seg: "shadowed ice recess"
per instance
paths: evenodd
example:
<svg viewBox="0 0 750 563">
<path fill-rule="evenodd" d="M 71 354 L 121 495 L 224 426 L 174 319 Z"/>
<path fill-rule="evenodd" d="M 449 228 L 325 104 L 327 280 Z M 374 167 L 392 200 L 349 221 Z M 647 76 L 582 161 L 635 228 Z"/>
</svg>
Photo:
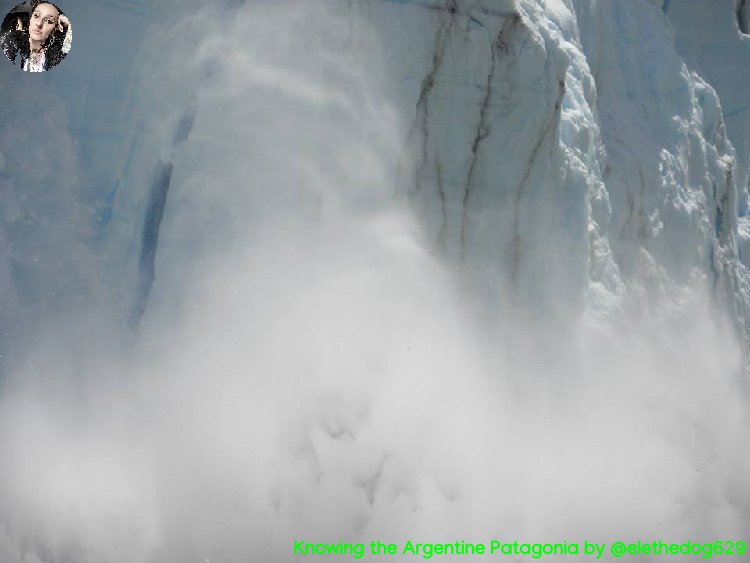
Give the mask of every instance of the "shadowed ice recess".
<svg viewBox="0 0 750 563">
<path fill-rule="evenodd" d="M 0 563 L 222 563 L 335 560 L 352 556 L 295 555 L 294 542 L 329 543 L 581 542 L 750 542 L 750 471 L 747 360 L 750 300 L 745 248 L 750 116 L 735 88 L 748 86 L 745 8 L 732 0 L 711 2 L 710 18 L 692 19 L 689 1 L 533 0 L 115 1 L 97 5 L 71 0 L 63 8 L 76 25 L 77 45 L 59 68 L 35 77 L 0 64 L 0 143 L 0 461 Z M 577 556 L 542 555 L 545 561 L 577 561 Z M 724 57 L 716 63 L 710 48 L 722 42 Z"/>
</svg>

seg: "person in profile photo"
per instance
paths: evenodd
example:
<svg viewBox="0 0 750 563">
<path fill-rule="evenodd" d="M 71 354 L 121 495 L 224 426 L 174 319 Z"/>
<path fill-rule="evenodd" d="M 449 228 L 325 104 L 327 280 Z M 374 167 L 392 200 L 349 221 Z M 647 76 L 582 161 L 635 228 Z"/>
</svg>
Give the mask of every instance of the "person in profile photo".
<svg viewBox="0 0 750 563">
<path fill-rule="evenodd" d="M 24 71 L 35 72 L 47 71 L 60 63 L 66 56 L 70 48 L 72 33 L 70 21 L 58 7 L 46 1 L 32 1 L 27 7 L 27 1 L 17 6 L 9 16 L 15 13 L 28 14 L 28 27 L 18 26 L 23 29 L 15 29 L 5 34 L 2 39 L 2 47 L 6 56 L 15 64 L 16 55 L 20 52 L 20 66 Z M 21 16 L 13 20 L 22 22 Z"/>
</svg>

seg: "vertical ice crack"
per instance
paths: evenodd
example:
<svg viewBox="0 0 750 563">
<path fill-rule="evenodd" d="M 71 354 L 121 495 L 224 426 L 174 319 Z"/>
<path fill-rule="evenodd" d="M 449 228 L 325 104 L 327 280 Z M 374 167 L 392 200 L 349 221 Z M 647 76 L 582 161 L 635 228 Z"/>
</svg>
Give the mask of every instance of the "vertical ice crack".
<svg viewBox="0 0 750 563">
<path fill-rule="evenodd" d="M 640 208 L 639 213 L 638 236 L 639 241 L 643 244 L 647 238 L 649 227 L 649 221 L 646 212 L 646 198 L 645 194 L 646 190 L 645 181 L 642 164 L 639 164 L 639 169 L 640 189 L 639 200 Z"/>
<path fill-rule="evenodd" d="M 429 150 L 430 135 L 429 130 L 430 113 L 429 108 L 429 97 L 435 85 L 438 73 L 442 65 L 447 47 L 447 37 L 454 22 L 457 11 L 455 1 L 451 1 L 446 10 L 451 16 L 443 19 L 436 34 L 432 57 L 432 67 L 422 81 L 413 124 L 407 137 L 407 146 L 413 142 L 417 134 L 421 134 L 421 160 L 414 170 L 414 182 L 409 194 L 411 196 L 418 194 L 422 189 L 422 179 L 425 175 L 425 170 L 430 159 Z M 438 237 L 438 247 L 443 244 L 448 221 L 447 217 L 446 198 L 443 183 L 443 176 L 440 161 L 439 154 L 435 154 L 435 169 L 438 194 L 440 198 L 442 217 L 442 222 Z"/>
<path fill-rule="evenodd" d="M 561 114 L 562 103 L 565 92 L 565 83 L 561 80 L 559 84 L 558 96 L 555 102 L 553 111 L 551 117 L 544 123 L 528 164 L 521 181 L 514 195 L 513 223 L 513 236 L 512 247 L 513 255 L 510 280 L 513 285 L 517 279 L 520 266 L 520 250 L 521 240 L 519 219 L 520 213 L 520 204 L 522 196 L 542 146 L 550 133 L 559 125 Z"/>
<path fill-rule="evenodd" d="M 620 238 L 624 237 L 627 231 L 629 225 L 632 219 L 635 205 L 634 198 L 631 190 L 627 189 L 626 197 L 627 203 L 628 214 L 620 233 Z"/>
<path fill-rule="evenodd" d="M 711 242 L 709 258 L 709 265 L 713 275 L 713 283 L 714 293 L 718 290 L 720 282 L 726 285 L 734 281 L 729 272 L 733 266 L 732 258 L 738 255 L 726 251 L 732 248 L 732 233 L 735 226 L 731 224 L 731 214 L 729 222 L 725 221 L 727 214 L 732 212 L 732 207 L 735 203 L 733 196 L 735 191 L 733 170 L 731 164 L 727 168 L 725 177 L 726 185 L 720 196 L 717 192 L 717 184 L 713 184 L 713 197 L 716 208 L 715 240 Z M 731 294 L 732 288 L 726 288 Z"/>
<path fill-rule="evenodd" d="M 636 239 L 639 243 L 643 244 L 647 238 L 649 225 L 649 221 L 646 214 L 645 195 L 646 188 L 645 183 L 645 178 L 642 165 L 639 163 L 638 170 L 639 180 L 638 195 L 636 196 L 629 186 L 626 187 L 627 191 L 626 195 L 627 207 L 628 211 L 627 216 L 620 231 L 620 237 L 624 238 L 630 230 L 633 223 L 636 212 L 636 202 L 638 206 Z"/>
<path fill-rule="evenodd" d="M 439 159 L 436 162 L 436 176 L 438 192 L 441 201 L 442 215 L 442 222 L 438 237 L 438 247 L 442 247 L 444 243 L 445 232 L 447 231 L 448 219 L 446 207 L 446 195 L 443 187 L 442 170 Z"/>
<path fill-rule="evenodd" d="M 136 298 L 129 322 L 130 328 L 136 328 L 145 312 L 156 275 L 155 263 L 161 225 L 166 207 L 177 151 L 180 146 L 188 140 L 193 128 L 198 107 L 197 94 L 193 93 L 186 104 L 181 117 L 174 130 L 171 153 L 168 162 L 161 158 L 156 164 L 150 188 L 141 237 L 141 252 L 139 258 Z M 226 0 L 226 23 L 245 4 L 245 0 Z M 205 70 L 205 80 L 209 81 L 213 71 L 214 61 L 210 61 Z"/>
<path fill-rule="evenodd" d="M 152 286 L 155 279 L 155 260 L 159 237 L 160 228 L 165 210 L 173 169 L 173 163 L 160 160 L 156 165 L 150 191 L 148 204 L 146 210 L 141 238 L 141 252 L 139 260 L 139 271 L 136 301 L 130 320 L 130 325 L 133 329 L 138 325 L 145 311 Z"/>
<path fill-rule="evenodd" d="M 733 171 L 730 164 L 726 171 L 726 188 L 719 201 L 716 202 L 717 206 L 716 211 L 717 215 L 716 222 L 716 235 L 722 245 L 726 244 L 728 241 L 728 230 L 724 223 L 724 216 L 726 212 L 726 207 L 731 205 L 730 197 L 734 189 Z"/>
<path fill-rule="evenodd" d="M 131 328 L 137 327 L 146 309 L 156 274 L 155 263 L 161 225 L 166 207 L 174 166 L 174 162 L 177 148 L 188 139 L 193 127 L 197 110 L 197 101 L 193 96 L 188 102 L 179 122 L 177 123 L 173 137 L 172 158 L 167 162 L 159 160 L 156 165 L 150 189 L 141 238 L 141 251 L 139 259 L 139 267 L 136 300 L 129 323 Z"/>
<path fill-rule="evenodd" d="M 513 29 L 520 21 L 520 15 L 516 12 L 504 22 L 495 41 L 491 44 L 490 53 L 490 68 L 488 74 L 475 137 L 472 144 L 471 153 L 464 189 L 462 204 L 463 211 L 462 215 L 461 238 L 462 253 L 465 249 L 467 221 L 467 211 L 469 200 L 471 196 L 471 188 L 476 167 L 481 143 L 489 136 L 490 130 L 488 113 L 493 92 L 492 85 L 495 79 L 499 50 L 507 55 L 509 51 L 509 41 L 508 36 L 512 33 Z"/>
<path fill-rule="evenodd" d="M 429 116 L 428 97 L 434 87 L 437 74 L 441 66 L 446 47 L 446 37 L 452 21 L 452 20 L 442 22 L 436 35 L 432 61 L 432 68 L 422 81 L 419 98 L 417 102 L 415 119 L 407 138 L 409 144 L 418 132 L 422 133 L 421 161 L 415 172 L 414 186 L 412 195 L 419 193 L 422 187 L 421 182 L 421 177 L 427 164 L 428 158 L 429 130 Z"/>
</svg>

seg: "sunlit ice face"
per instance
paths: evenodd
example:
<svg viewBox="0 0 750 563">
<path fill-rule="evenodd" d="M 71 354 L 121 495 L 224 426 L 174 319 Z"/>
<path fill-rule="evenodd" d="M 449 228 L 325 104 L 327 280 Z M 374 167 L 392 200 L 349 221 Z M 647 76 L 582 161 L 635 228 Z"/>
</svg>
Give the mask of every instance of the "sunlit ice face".
<svg viewBox="0 0 750 563">
<path fill-rule="evenodd" d="M 32 41 L 36 41 L 45 42 L 49 36 L 53 33 L 57 25 L 58 19 L 58 12 L 56 8 L 50 4 L 39 4 L 32 14 L 30 21 L 29 33 Z"/>
</svg>

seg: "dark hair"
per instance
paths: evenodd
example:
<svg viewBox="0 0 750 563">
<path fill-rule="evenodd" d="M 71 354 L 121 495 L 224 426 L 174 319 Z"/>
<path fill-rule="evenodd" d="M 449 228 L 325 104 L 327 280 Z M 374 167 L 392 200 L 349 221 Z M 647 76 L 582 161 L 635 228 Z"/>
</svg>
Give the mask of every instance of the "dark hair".
<svg viewBox="0 0 750 563">
<path fill-rule="evenodd" d="M 46 0 L 31 0 L 30 4 L 32 13 L 40 4 L 47 3 L 51 5 L 57 9 L 59 13 L 59 14 L 64 15 L 64 14 L 60 8 L 51 2 L 49 2 Z"/>
<path fill-rule="evenodd" d="M 58 31 L 57 25 L 44 44 L 45 52 L 45 71 L 57 65 L 66 55 L 62 52 L 65 35 L 68 27 L 63 24 L 63 32 Z M 58 17 L 64 14 L 56 5 L 45 0 L 32 0 L 32 14 L 40 4 L 49 4 L 56 8 L 58 12 Z"/>
</svg>

